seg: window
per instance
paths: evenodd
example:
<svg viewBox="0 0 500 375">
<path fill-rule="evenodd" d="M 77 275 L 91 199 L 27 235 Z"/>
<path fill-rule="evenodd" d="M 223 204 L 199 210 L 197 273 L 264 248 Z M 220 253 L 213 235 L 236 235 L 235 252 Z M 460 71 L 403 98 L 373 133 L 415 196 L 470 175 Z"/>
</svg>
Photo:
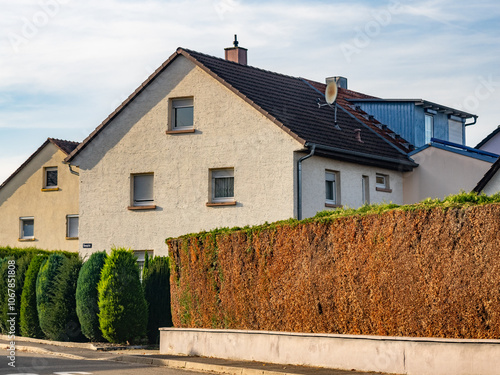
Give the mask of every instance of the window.
<svg viewBox="0 0 500 375">
<path fill-rule="evenodd" d="M 34 238 L 34 217 L 21 217 L 20 220 L 20 234 L 19 238 L 22 240 L 33 240 Z"/>
<path fill-rule="evenodd" d="M 377 191 L 388 192 L 392 192 L 391 188 L 390 190 L 389 180 L 389 176 L 384 174 L 376 174 L 376 189 Z"/>
<path fill-rule="evenodd" d="M 336 206 L 340 204 L 338 184 L 339 182 L 339 173 L 332 171 L 325 171 L 325 205 L 330 206 L 334 205 Z"/>
<path fill-rule="evenodd" d="M 67 215 L 66 220 L 66 235 L 67 239 L 74 239 L 78 238 L 79 220 L 79 216 L 77 215 Z"/>
<path fill-rule="evenodd" d="M 369 191 L 369 177 L 367 176 L 362 176 L 362 203 L 365 204 L 370 204 Z"/>
<path fill-rule="evenodd" d="M 234 169 L 221 169 L 211 170 L 211 202 L 216 203 L 223 203 L 225 202 L 234 203 Z"/>
<path fill-rule="evenodd" d="M 133 207 L 144 207 L 153 208 L 154 204 L 153 185 L 154 187 L 154 174 L 140 174 L 132 175 L 133 193 Z"/>
<path fill-rule="evenodd" d="M 448 127 L 449 133 L 448 140 L 451 142 L 459 144 L 464 144 L 463 139 L 463 125 L 462 121 L 460 121 L 450 118 L 448 121 Z"/>
<path fill-rule="evenodd" d="M 186 98 L 184 99 L 173 99 L 171 103 L 172 115 L 171 119 L 172 123 L 171 130 L 182 130 L 189 129 L 193 128 L 194 120 L 194 113 L 193 98 Z"/>
<path fill-rule="evenodd" d="M 425 136 L 424 143 L 427 144 L 431 142 L 431 138 L 435 137 L 434 136 L 434 118 L 433 116 L 429 114 L 425 114 Z"/>
<path fill-rule="evenodd" d="M 146 254 L 146 252 L 149 258 L 150 258 L 154 256 L 154 251 L 152 250 L 134 250 L 134 255 L 135 255 L 137 259 L 137 263 L 139 267 L 139 273 L 141 281 L 142 281 L 142 274 L 144 266 Z"/>
<path fill-rule="evenodd" d="M 46 189 L 50 189 L 57 188 L 58 184 L 58 172 L 57 167 L 46 167 L 44 170 L 44 188 Z"/>
</svg>

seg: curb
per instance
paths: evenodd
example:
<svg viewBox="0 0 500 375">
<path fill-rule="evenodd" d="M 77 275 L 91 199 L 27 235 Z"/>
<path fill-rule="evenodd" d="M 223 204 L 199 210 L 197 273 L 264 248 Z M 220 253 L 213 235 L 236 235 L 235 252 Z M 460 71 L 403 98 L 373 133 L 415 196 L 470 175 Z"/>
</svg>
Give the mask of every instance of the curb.
<svg viewBox="0 0 500 375">
<path fill-rule="evenodd" d="M 296 372 L 291 373 L 285 372 L 248 368 L 210 364 L 199 362 L 194 362 L 178 360 L 172 360 L 133 356 L 121 356 L 114 358 L 110 358 L 110 360 L 131 363 L 137 363 L 163 367 L 203 372 L 207 372 L 232 375 L 302 375 Z"/>
<path fill-rule="evenodd" d="M 71 359 L 82 360 L 88 359 L 87 358 L 75 355 L 47 350 L 43 348 L 39 348 L 30 346 L 17 346 L 16 344 L 16 351 L 30 352 L 40 354 L 46 354 L 58 356 L 67 358 Z M 0 349 L 4 349 L 7 350 L 10 348 L 10 345 L 4 344 L 0 344 Z"/>
</svg>

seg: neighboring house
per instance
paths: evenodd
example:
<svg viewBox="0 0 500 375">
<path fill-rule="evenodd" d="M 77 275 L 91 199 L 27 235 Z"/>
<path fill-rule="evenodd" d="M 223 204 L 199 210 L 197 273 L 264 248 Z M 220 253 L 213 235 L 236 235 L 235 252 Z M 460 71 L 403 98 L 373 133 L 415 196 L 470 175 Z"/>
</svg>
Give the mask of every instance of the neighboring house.
<svg viewBox="0 0 500 375">
<path fill-rule="evenodd" d="M 474 188 L 473 191 L 480 193 L 484 193 L 488 195 L 492 195 L 500 192 L 500 175 L 498 172 L 500 169 L 500 158 L 496 160 L 496 161 L 484 175 Z"/>
<path fill-rule="evenodd" d="M 56 139 L 48 138 L 37 151 L 33 154 L 4 182 L 0 186 L 0 246 L 23 247 L 37 247 L 42 249 L 78 251 L 79 193 L 79 185 L 78 168 L 64 163 L 64 159 L 75 149 L 78 143 Z"/>
<path fill-rule="evenodd" d="M 477 144 L 475 148 L 485 151 L 490 152 L 497 154 L 500 154 L 500 124 L 496 129 L 483 139 L 481 142 Z"/>
<path fill-rule="evenodd" d="M 354 105 L 386 125 L 417 148 L 421 147 L 431 142 L 431 138 L 435 138 L 457 144 L 465 145 L 465 127 L 476 123 L 477 116 L 472 114 L 428 101 L 420 99 L 383 99 L 367 96 L 360 98 L 355 98 L 348 100 Z M 473 119 L 472 123 L 466 123 L 467 119 Z"/>
<path fill-rule="evenodd" d="M 448 195 L 473 190 L 477 183 L 497 159 L 499 155 L 477 149 L 432 138 L 430 143 L 410 153 L 409 156 L 420 166 L 410 172 L 405 173 L 404 180 L 404 203 L 409 204 L 421 201 L 426 198 L 443 198 Z"/>
<path fill-rule="evenodd" d="M 226 49 L 226 60 L 180 48 L 161 66 L 85 140 L 65 160 L 80 168 L 80 252 L 85 253 L 124 245 L 138 251 L 153 251 L 157 254 L 166 253 L 165 238 L 218 227 L 251 225 L 295 217 L 309 217 L 322 210 L 343 206 L 358 207 L 364 203 L 387 202 L 403 203 L 403 175 L 417 166 L 407 155 L 410 145 L 361 111 L 348 104 L 347 98 L 359 95 L 341 87 L 339 91 L 336 128 L 334 108 L 324 105 L 324 84 L 246 66 L 247 49 L 236 47 Z"/>
</svg>

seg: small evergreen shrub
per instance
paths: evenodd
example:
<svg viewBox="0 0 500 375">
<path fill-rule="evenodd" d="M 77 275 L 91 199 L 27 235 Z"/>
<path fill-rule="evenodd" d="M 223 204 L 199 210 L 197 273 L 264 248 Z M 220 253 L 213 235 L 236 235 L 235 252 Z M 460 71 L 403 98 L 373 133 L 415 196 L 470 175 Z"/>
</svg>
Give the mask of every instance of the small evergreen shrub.
<svg viewBox="0 0 500 375">
<path fill-rule="evenodd" d="M 143 284 L 145 297 L 148 304 L 148 321 L 147 332 L 149 343 L 156 344 L 159 340 L 159 328 L 172 326 L 172 320 L 170 302 L 170 266 L 168 257 L 155 257 L 146 261 L 143 273 Z"/>
<path fill-rule="evenodd" d="M 40 327 L 38 316 L 36 300 L 36 283 L 38 274 L 43 261 L 47 259 L 47 255 L 36 255 L 31 261 L 25 275 L 25 279 L 20 301 L 21 305 L 20 310 L 20 331 L 21 335 L 26 337 L 41 338 L 43 337 L 43 333 Z"/>
<path fill-rule="evenodd" d="M 75 295 L 78 276 L 82 263 L 80 258 L 73 257 L 71 258 L 64 258 L 62 264 L 54 278 L 54 284 L 53 299 L 49 304 L 51 313 L 47 315 L 46 319 L 44 332 L 49 339 L 57 341 L 82 341 L 83 337 L 76 312 L 76 306 Z"/>
<path fill-rule="evenodd" d="M 64 261 L 65 257 L 60 254 L 51 254 L 42 264 L 39 271 L 36 284 L 36 292 L 37 308 L 40 326 L 44 334 L 49 338 L 52 333 L 51 321 L 51 315 L 53 314 L 54 296 L 56 276 L 57 276 Z"/>
<path fill-rule="evenodd" d="M 107 257 L 101 274 L 101 278 L 98 287 L 99 325 L 104 338 L 113 343 L 135 342 L 142 339 L 146 333 L 148 313 L 147 306 L 139 276 L 139 269 L 136 260 L 136 258 L 131 250 L 121 249 L 112 249 L 111 255 Z"/>
<path fill-rule="evenodd" d="M 105 251 L 93 253 L 87 261 L 83 265 L 79 273 L 76 291 L 76 311 L 81 327 L 82 332 L 90 341 L 102 341 L 103 337 L 99 327 L 99 320 L 98 291 L 97 287 L 100 279 L 101 272 L 107 256 Z"/>
<path fill-rule="evenodd" d="M 3 334 L 8 334 L 10 326 L 7 321 L 7 315 L 9 295 L 9 290 L 12 285 L 9 285 L 8 280 L 9 282 L 8 273 L 10 265 L 9 261 L 11 262 L 15 259 L 11 256 L 3 259 L 0 268 L 0 325 L 0 332 Z M 11 298 L 15 298 L 15 294 L 12 294 Z"/>
</svg>

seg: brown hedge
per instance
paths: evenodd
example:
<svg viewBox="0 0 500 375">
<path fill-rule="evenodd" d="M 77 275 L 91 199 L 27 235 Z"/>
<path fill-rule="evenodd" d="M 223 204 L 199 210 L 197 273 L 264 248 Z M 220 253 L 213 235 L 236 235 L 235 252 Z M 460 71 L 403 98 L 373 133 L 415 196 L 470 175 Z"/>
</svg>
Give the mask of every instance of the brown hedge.
<svg viewBox="0 0 500 375">
<path fill-rule="evenodd" d="M 446 209 L 438 208 L 411 211 L 395 210 L 379 215 L 357 216 L 280 225 L 263 229 L 251 229 L 219 234 L 207 233 L 168 241 L 172 258 L 171 288 L 173 321 L 176 327 L 194 327 L 375 335 L 491 339 L 500 339 L 500 204 Z"/>
</svg>

